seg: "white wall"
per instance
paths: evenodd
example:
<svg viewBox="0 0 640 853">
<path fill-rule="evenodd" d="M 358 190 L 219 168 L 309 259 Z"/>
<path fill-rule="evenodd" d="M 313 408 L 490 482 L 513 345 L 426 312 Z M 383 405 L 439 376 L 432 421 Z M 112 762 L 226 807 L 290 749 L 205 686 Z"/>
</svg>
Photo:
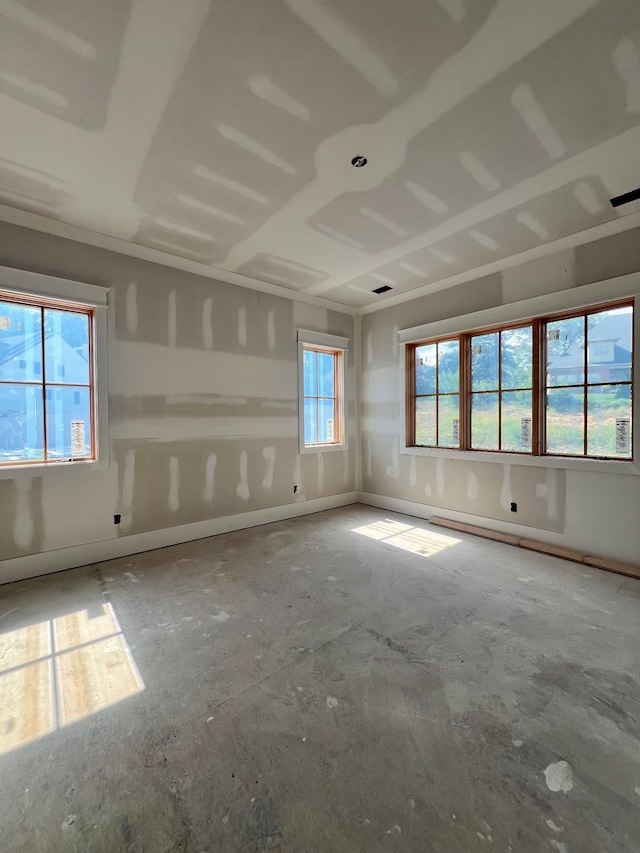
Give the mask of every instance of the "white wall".
<svg viewBox="0 0 640 853">
<path fill-rule="evenodd" d="M 0 479 L 0 581 L 27 576 L 259 522 L 350 501 L 355 498 L 356 456 L 355 354 L 353 346 L 346 358 L 347 449 L 341 452 L 298 454 L 298 393 L 296 332 L 298 327 L 354 338 L 354 319 L 351 315 L 233 286 L 7 224 L 0 224 L 0 266 L 13 267 L 108 287 L 109 467 L 61 466 L 6 472 Z M 114 526 L 115 513 L 122 514 L 122 524 Z"/>
</svg>

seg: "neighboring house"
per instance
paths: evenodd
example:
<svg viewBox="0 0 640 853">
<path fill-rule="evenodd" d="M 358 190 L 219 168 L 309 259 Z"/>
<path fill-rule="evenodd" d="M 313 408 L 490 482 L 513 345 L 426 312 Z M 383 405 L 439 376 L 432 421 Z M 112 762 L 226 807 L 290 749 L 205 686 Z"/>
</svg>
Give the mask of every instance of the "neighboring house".
<svg viewBox="0 0 640 853">
<path fill-rule="evenodd" d="M 28 409 L 25 386 L 13 383 L 32 383 L 39 393 L 43 377 L 42 362 L 42 343 L 40 334 L 7 334 L 0 332 L 0 455 L 12 454 L 24 447 L 32 448 L 36 456 L 40 454 L 43 426 L 33 408 L 31 418 L 27 414 Z M 56 330 L 45 334 L 45 344 L 48 355 L 49 371 L 55 374 L 46 378 L 48 383 L 87 384 L 87 358 L 83 353 L 70 346 Z M 71 401 L 67 401 L 64 410 L 64 416 L 56 420 L 56 430 L 68 430 L 70 421 L 83 411 L 83 395 L 76 390 Z M 48 389 L 47 396 L 54 393 L 56 400 L 64 389 Z"/>
<path fill-rule="evenodd" d="M 588 349 L 588 382 L 593 383 L 619 382 L 629 380 L 632 361 L 632 326 L 629 314 L 616 313 L 604 318 L 589 332 Z M 550 385 L 566 385 L 584 383 L 584 341 L 570 345 L 566 353 L 551 358 L 547 368 L 548 380 Z"/>
</svg>

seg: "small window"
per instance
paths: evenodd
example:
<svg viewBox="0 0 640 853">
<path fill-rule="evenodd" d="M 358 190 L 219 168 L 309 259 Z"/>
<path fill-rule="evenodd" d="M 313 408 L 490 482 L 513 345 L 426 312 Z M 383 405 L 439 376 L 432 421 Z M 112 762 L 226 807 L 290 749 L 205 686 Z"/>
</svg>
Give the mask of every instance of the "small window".
<svg viewBox="0 0 640 853">
<path fill-rule="evenodd" d="M 95 408 L 92 359 L 93 345 L 94 311 L 92 307 L 0 293 L 0 466 L 10 466 L 70 460 L 90 460 L 96 458 L 94 412 Z"/>
<path fill-rule="evenodd" d="M 345 446 L 344 402 L 344 353 L 348 340 L 336 336 L 299 331 L 300 362 L 300 411 L 301 451 Z"/>
<path fill-rule="evenodd" d="M 305 446 L 342 443 L 342 426 L 340 414 L 341 402 L 340 380 L 342 355 L 340 351 L 304 346 L 304 440 Z"/>
</svg>

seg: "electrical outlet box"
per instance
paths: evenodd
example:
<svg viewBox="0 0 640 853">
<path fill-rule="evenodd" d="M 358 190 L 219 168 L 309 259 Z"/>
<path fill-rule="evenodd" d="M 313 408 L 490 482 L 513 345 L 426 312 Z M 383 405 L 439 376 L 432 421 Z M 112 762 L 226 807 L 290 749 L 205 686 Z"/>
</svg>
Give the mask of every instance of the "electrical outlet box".
<svg viewBox="0 0 640 853">
<path fill-rule="evenodd" d="M 517 512 L 517 503 L 515 502 L 511 502 L 510 507 L 511 512 Z"/>
</svg>

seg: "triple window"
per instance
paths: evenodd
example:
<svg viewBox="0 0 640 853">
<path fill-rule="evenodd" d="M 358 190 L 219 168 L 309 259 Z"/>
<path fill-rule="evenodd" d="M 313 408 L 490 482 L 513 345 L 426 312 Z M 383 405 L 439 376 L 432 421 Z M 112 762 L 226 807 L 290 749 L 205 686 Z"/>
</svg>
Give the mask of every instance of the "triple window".
<svg viewBox="0 0 640 853">
<path fill-rule="evenodd" d="M 502 327 L 477 330 L 446 338 L 407 345 L 407 446 L 628 460 L 632 459 L 633 305 L 630 301 L 598 306 L 577 312 L 542 317 Z"/>
</svg>

